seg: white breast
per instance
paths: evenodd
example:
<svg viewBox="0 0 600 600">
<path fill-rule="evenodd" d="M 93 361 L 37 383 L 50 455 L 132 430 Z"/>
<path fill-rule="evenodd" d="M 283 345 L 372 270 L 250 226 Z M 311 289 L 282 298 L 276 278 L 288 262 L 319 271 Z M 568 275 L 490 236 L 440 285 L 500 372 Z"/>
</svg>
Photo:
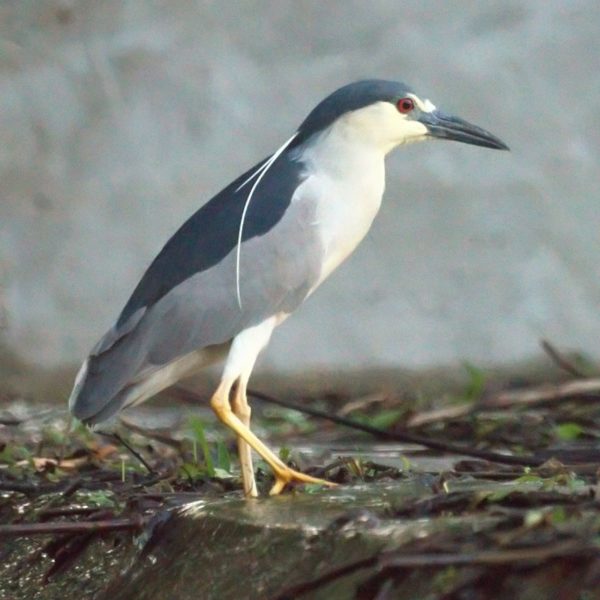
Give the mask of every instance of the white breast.
<svg viewBox="0 0 600 600">
<path fill-rule="evenodd" d="M 300 196 L 310 198 L 316 205 L 314 226 L 318 228 L 320 238 L 324 252 L 321 275 L 315 288 L 350 255 L 368 232 L 380 207 L 385 185 L 384 154 L 371 146 L 351 144 L 332 131 L 303 153 L 301 159 L 306 165 L 309 176 L 303 184 Z"/>
</svg>

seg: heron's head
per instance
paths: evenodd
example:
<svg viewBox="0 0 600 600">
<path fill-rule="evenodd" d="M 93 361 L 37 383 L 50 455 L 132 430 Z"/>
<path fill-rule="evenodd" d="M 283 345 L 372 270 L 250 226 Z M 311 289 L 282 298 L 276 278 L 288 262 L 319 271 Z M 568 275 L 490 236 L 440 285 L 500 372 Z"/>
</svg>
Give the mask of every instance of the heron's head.
<svg viewBox="0 0 600 600">
<path fill-rule="evenodd" d="M 334 127 L 336 132 L 352 140 L 372 144 L 385 153 L 402 144 L 434 138 L 457 141 L 489 148 L 508 150 L 506 144 L 489 132 L 462 119 L 442 112 L 429 100 L 419 96 L 410 88 L 403 83 L 381 80 L 365 80 L 346 85 L 333 93 L 316 106 L 300 126 L 295 144 L 306 140 L 316 134 Z"/>
</svg>

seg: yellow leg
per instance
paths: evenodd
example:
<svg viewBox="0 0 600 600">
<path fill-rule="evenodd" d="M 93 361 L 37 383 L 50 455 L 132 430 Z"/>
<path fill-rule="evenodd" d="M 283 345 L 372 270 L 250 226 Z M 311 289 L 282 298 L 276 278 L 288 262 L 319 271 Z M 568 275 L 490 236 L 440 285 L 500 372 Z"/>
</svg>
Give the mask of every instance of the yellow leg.
<svg viewBox="0 0 600 600">
<path fill-rule="evenodd" d="M 246 497 L 257 497 L 258 495 L 254 473 L 251 448 L 245 440 L 239 435 L 237 441 L 244 493 Z M 250 425 L 251 409 L 247 401 L 246 390 L 246 385 L 242 378 L 240 378 L 234 391 L 232 403 L 232 408 L 234 414 L 246 428 L 250 429 Z"/>
<path fill-rule="evenodd" d="M 313 483 L 335 487 L 336 484 L 306 475 L 287 466 L 262 442 L 240 420 L 232 411 L 229 402 L 229 392 L 231 388 L 231 382 L 222 381 L 211 399 L 211 406 L 220 420 L 231 429 L 260 455 L 273 470 L 275 477 L 275 483 L 270 491 L 270 495 L 276 495 L 282 492 L 286 485 L 293 482 L 306 483 Z"/>
</svg>

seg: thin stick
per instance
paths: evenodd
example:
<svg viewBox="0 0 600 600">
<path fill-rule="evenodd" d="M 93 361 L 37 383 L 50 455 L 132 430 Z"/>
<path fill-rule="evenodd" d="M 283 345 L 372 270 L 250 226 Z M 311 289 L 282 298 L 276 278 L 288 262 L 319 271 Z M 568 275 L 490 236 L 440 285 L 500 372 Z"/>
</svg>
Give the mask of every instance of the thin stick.
<svg viewBox="0 0 600 600">
<path fill-rule="evenodd" d="M 338 424 L 362 431 L 383 439 L 404 443 L 418 444 L 434 450 L 473 457 L 502 464 L 537 467 L 546 462 L 547 458 L 542 459 L 532 456 L 523 456 L 519 457 L 466 447 L 452 443 L 433 439 L 404 430 L 391 432 L 322 411 L 275 398 L 263 393 L 248 389 L 248 395 L 258 399 L 300 411 L 313 416 L 326 419 Z"/>
<path fill-rule="evenodd" d="M 304 582 L 288 588 L 276 596 L 273 600 L 288 600 L 316 590 L 333 581 L 366 568 L 376 568 L 380 574 L 384 570 L 437 567 L 444 566 L 487 566 L 511 564 L 516 564 L 520 566 L 528 566 L 556 558 L 583 556 L 592 556 L 600 554 L 600 550 L 597 546 L 567 541 L 544 547 L 522 548 L 503 550 L 480 551 L 476 553 L 413 553 L 398 551 L 383 552 L 375 556 L 348 564 L 328 572 L 312 581 Z"/>
<path fill-rule="evenodd" d="M 111 438 L 119 443 L 127 449 L 147 470 L 150 475 L 156 475 L 156 472 L 142 456 L 127 442 L 118 434 L 114 432 L 110 433 L 97 430 L 97 433 L 105 437 Z"/>
<path fill-rule="evenodd" d="M 563 384 L 553 385 L 549 384 L 533 388 L 502 392 L 493 397 L 486 400 L 484 404 L 486 408 L 495 407 L 505 407 L 518 404 L 525 405 L 531 405 L 558 401 L 579 396 L 590 398 L 594 398 L 600 395 L 600 378 L 569 381 Z"/>
<path fill-rule="evenodd" d="M 0 538 L 5 537 L 17 537 L 37 535 L 74 534 L 104 532 L 108 531 L 131 530 L 140 530 L 147 523 L 148 519 L 140 515 L 130 518 L 123 518 L 99 521 L 69 522 L 38 523 L 18 524 L 0 525 Z"/>
<path fill-rule="evenodd" d="M 541 340 L 541 347 L 556 365 L 571 375 L 578 378 L 586 379 L 587 375 L 580 370 L 576 365 L 559 351 L 547 340 Z"/>
<path fill-rule="evenodd" d="M 443 407 L 441 408 L 417 413 L 408 419 L 406 425 L 412 428 L 466 416 L 474 412 L 478 408 L 471 403 Z"/>
</svg>

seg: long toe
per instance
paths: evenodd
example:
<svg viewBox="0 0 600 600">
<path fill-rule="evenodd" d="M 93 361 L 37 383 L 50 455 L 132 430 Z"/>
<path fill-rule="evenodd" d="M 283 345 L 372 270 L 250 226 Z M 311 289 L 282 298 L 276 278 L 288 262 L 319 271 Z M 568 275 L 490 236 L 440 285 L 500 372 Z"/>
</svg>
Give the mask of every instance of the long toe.
<svg viewBox="0 0 600 600">
<path fill-rule="evenodd" d="M 336 487 L 338 484 L 322 479 L 316 478 L 290 468 L 275 470 L 275 482 L 268 495 L 277 495 L 281 493 L 289 483 L 306 483 L 322 485 L 330 487 Z"/>
</svg>

